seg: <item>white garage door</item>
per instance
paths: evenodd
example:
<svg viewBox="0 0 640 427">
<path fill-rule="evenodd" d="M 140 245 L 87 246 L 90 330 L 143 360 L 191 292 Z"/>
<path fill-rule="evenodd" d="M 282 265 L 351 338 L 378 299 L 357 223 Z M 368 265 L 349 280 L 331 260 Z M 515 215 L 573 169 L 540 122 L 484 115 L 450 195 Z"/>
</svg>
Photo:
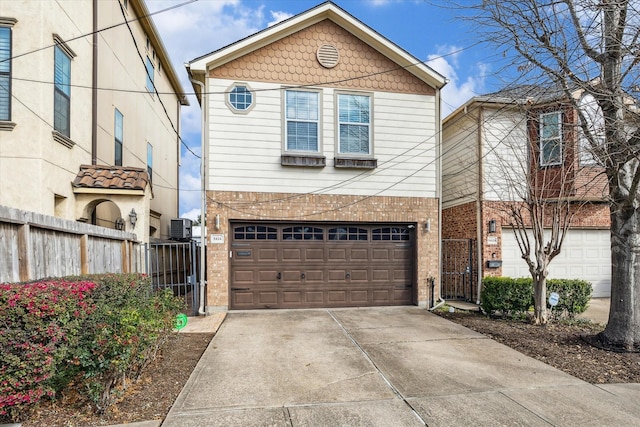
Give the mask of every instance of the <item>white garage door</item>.
<svg viewBox="0 0 640 427">
<path fill-rule="evenodd" d="M 565 240 L 560 254 L 551 261 L 549 278 L 583 279 L 591 282 L 593 287 L 593 297 L 610 297 L 611 277 L 610 234 L 609 230 L 570 230 Z M 502 232 L 503 275 L 511 277 L 530 277 L 526 263 L 522 259 L 512 229 L 504 228 Z"/>
</svg>

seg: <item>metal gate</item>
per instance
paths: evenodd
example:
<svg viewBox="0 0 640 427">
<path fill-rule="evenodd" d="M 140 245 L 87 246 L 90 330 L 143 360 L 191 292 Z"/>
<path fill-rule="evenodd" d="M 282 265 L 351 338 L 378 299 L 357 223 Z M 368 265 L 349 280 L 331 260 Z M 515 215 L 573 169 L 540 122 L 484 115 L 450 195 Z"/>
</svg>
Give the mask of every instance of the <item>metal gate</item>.
<svg viewBox="0 0 640 427">
<path fill-rule="evenodd" d="M 441 276 L 442 284 L 442 299 L 461 300 L 475 302 L 477 290 L 477 279 L 476 277 L 477 265 L 475 253 L 476 243 L 475 239 L 442 239 L 442 272 Z"/>
<path fill-rule="evenodd" d="M 194 241 L 186 242 L 154 242 L 147 245 L 146 264 L 147 273 L 151 278 L 154 289 L 171 288 L 175 296 L 185 298 L 186 314 L 193 316 L 198 314 L 199 302 L 199 295 L 198 288 L 199 278 L 200 246 Z"/>
</svg>

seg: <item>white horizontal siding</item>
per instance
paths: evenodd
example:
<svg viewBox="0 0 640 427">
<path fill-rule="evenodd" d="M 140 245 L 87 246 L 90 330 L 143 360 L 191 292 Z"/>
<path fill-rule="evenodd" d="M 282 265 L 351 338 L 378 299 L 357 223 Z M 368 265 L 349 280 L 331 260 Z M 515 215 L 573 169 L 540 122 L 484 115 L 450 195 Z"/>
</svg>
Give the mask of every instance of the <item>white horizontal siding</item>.
<svg viewBox="0 0 640 427">
<path fill-rule="evenodd" d="M 449 208 L 476 200 L 478 184 L 478 167 L 477 145 L 478 135 L 476 119 L 470 115 L 461 114 L 445 123 L 443 130 L 443 148 L 442 152 L 443 160 L 442 192 L 443 208 Z"/>
<path fill-rule="evenodd" d="M 228 80 L 210 79 L 208 83 L 210 92 L 208 129 L 209 163 L 209 189 L 227 191 L 277 192 L 404 196 L 435 197 L 437 193 L 436 170 L 435 97 L 377 92 L 373 93 L 373 150 L 379 166 L 373 170 L 345 169 L 334 168 L 335 146 L 335 94 L 332 88 L 321 88 L 321 152 L 327 160 L 325 168 L 297 167 L 285 167 L 280 164 L 283 146 L 282 95 L 280 85 L 255 82 L 247 83 L 255 92 L 255 107 L 247 114 L 233 114 L 226 105 L 224 93 L 234 82 Z"/>
<path fill-rule="evenodd" d="M 504 201 L 521 200 L 525 193 L 527 179 L 528 161 L 528 153 L 526 123 L 526 118 L 524 114 L 516 110 L 490 109 L 484 112 L 483 140 L 484 192 L 484 200 Z"/>
</svg>

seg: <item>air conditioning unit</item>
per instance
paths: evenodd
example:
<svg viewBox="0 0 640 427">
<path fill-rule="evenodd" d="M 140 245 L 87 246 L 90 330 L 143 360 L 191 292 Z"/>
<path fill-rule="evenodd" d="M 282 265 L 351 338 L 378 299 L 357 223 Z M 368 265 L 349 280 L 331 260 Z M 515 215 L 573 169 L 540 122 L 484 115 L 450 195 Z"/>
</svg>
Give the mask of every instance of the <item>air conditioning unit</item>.
<svg viewBox="0 0 640 427">
<path fill-rule="evenodd" d="M 192 220 L 185 218 L 180 218 L 176 219 L 170 219 L 170 239 L 175 240 L 187 240 L 191 239 L 192 235 Z"/>
</svg>

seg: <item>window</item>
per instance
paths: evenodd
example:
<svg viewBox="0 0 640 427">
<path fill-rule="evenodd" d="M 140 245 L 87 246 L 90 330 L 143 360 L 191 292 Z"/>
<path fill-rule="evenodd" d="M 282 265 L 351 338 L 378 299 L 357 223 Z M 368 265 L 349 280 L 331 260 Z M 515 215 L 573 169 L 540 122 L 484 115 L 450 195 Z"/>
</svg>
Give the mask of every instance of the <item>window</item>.
<svg viewBox="0 0 640 427">
<path fill-rule="evenodd" d="M 598 161 L 597 156 L 594 152 L 600 147 L 603 147 L 605 143 L 605 123 L 603 113 L 595 98 L 589 94 L 584 94 L 580 101 L 580 107 L 589 135 L 585 134 L 582 124 L 579 127 L 579 162 L 580 166 L 598 166 Z M 595 143 L 595 147 L 591 146 Z"/>
<path fill-rule="evenodd" d="M 551 113 L 545 113 L 540 115 L 540 166 L 560 165 L 562 162 L 562 112 L 553 112 Z"/>
<path fill-rule="evenodd" d="M 122 166 L 123 142 L 123 116 L 121 112 L 116 108 L 114 118 L 114 134 L 115 146 L 114 165 L 118 166 Z"/>
<path fill-rule="evenodd" d="M 229 93 L 228 100 L 233 110 L 244 112 L 249 110 L 253 103 L 253 95 L 249 88 L 245 85 L 235 85 Z"/>
<path fill-rule="evenodd" d="M 146 67 L 146 87 L 149 92 L 153 94 L 155 92 L 154 83 L 154 67 L 152 62 L 148 56 L 147 56 L 145 65 Z"/>
<path fill-rule="evenodd" d="M 371 154 L 371 145 L 370 106 L 371 108 L 370 96 L 363 95 L 339 94 L 337 96 L 338 101 L 339 149 L 339 154 L 363 154 L 367 155 Z"/>
<path fill-rule="evenodd" d="M 70 75 L 71 59 L 60 46 L 56 45 L 54 49 L 54 129 L 61 134 L 68 138 L 70 137 Z"/>
<path fill-rule="evenodd" d="M 328 230 L 328 236 L 329 240 L 351 240 L 349 241 L 357 240 L 364 241 L 368 240 L 368 233 L 367 229 L 360 228 L 354 227 L 348 227 L 340 227 L 332 228 Z"/>
<path fill-rule="evenodd" d="M 410 240 L 409 229 L 405 227 L 383 227 L 385 228 L 372 229 L 372 240 L 388 240 L 399 241 L 397 240 L 405 241 Z"/>
<path fill-rule="evenodd" d="M 11 118 L 11 57 L 12 29 L 9 27 L 0 27 L 0 120 L 5 121 L 9 121 Z"/>
<path fill-rule="evenodd" d="M 319 92 L 287 90 L 285 94 L 285 115 L 286 151 L 294 151 L 319 152 L 318 142 L 319 138 Z"/>
<path fill-rule="evenodd" d="M 264 226 L 258 226 L 253 225 L 249 226 L 235 227 L 234 230 L 234 240 L 277 240 L 277 232 L 276 228 Z"/>
<path fill-rule="evenodd" d="M 295 227 L 289 227 L 283 229 L 283 240 L 324 240 L 324 233 L 322 228 L 303 226 L 299 226 Z"/>
<path fill-rule="evenodd" d="M 153 148 L 152 146 L 149 142 L 147 145 L 147 170 L 149 177 L 149 181 L 152 182 L 153 172 Z"/>
</svg>

